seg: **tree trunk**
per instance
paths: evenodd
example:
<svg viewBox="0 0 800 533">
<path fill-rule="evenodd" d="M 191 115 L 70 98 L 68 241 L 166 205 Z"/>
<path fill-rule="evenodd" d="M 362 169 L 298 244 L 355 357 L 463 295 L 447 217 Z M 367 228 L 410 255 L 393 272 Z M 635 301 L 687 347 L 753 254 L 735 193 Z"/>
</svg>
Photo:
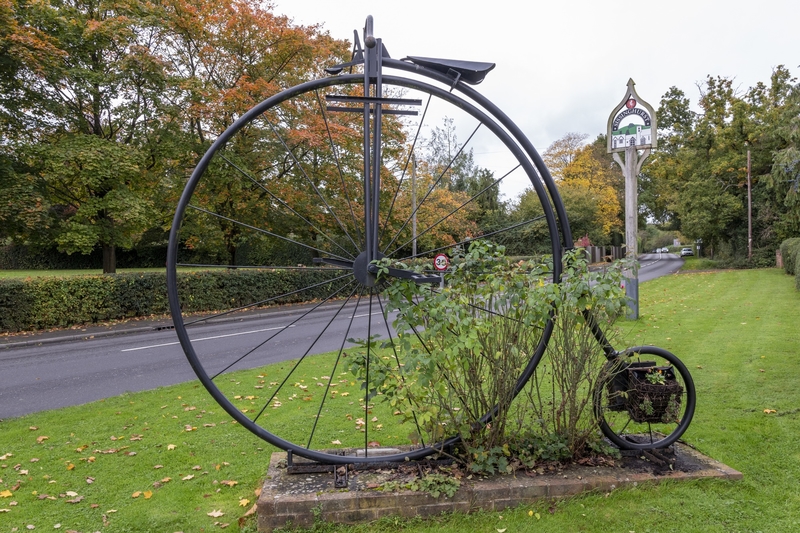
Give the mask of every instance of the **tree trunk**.
<svg viewBox="0 0 800 533">
<path fill-rule="evenodd" d="M 116 267 L 115 246 L 112 244 L 103 244 L 103 274 L 112 274 L 116 273 Z"/>
</svg>

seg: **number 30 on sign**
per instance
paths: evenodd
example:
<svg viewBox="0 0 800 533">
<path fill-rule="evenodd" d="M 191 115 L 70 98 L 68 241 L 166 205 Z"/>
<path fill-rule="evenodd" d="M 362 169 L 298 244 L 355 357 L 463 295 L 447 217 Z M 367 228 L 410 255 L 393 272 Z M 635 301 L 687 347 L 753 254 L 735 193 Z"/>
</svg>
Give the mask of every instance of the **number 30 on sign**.
<svg viewBox="0 0 800 533">
<path fill-rule="evenodd" d="M 449 261 L 448 257 L 444 253 L 440 253 L 435 256 L 434 261 L 434 268 L 438 271 L 443 271 L 447 269 L 449 265 Z"/>
</svg>

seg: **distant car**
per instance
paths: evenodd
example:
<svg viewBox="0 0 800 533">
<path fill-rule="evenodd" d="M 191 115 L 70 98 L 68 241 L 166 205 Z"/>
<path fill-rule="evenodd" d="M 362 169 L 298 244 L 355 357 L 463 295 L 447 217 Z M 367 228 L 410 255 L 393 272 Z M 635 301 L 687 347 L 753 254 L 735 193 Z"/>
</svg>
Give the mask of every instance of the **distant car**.
<svg viewBox="0 0 800 533">
<path fill-rule="evenodd" d="M 694 256 L 692 248 L 686 247 L 684 248 L 682 248 L 680 253 L 681 257 L 688 256 Z"/>
<path fill-rule="evenodd" d="M 669 249 L 666 247 L 664 247 L 660 249 L 660 252 L 665 253 L 669 253 Z"/>
</svg>

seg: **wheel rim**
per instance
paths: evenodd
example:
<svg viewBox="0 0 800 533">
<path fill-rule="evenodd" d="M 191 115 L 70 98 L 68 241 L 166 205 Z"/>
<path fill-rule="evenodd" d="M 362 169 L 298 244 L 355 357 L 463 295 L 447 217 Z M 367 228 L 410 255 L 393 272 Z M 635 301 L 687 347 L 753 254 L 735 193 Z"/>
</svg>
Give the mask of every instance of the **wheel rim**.
<svg viewBox="0 0 800 533">
<path fill-rule="evenodd" d="M 407 444 L 401 436 L 380 432 L 385 420 L 391 420 L 391 412 L 374 405 L 347 373 L 347 359 L 354 350 L 350 337 L 392 336 L 379 286 L 372 286 L 358 268 L 338 270 L 329 266 L 296 268 L 295 258 L 323 257 L 330 261 L 358 262 L 364 248 L 365 218 L 359 173 L 364 162 L 357 157 L 358 117 L 328 113 L 324 98 L 328 90 L 357 93 L 362 75 L 315 80 L 282 92 L 253 108 L 220 136 L 202 158 L 185 188 L 174 217 L 168 256 L 168 285 L 171 309 L 179 339 L 193 369 L 217 402 L 242 425 L 269 443 L 311 459 L 332 462 L 363 462 L 423 457 L 456 438 L 383 457 L 340 457 L 336 451 L 317 451 L 339 447 L 370 449 L 375 441 L 383 447 Z M 277 266 L 275 277 L 306 277 L 303 291 L 259 291 L 206 319 L 194 319 L 181 313 L 193 296 L 181 289 L 177 273 L 188 243 L 200 248 L 204 239 L 223 242 L 227 230 L 245 243 L 250 239 L 267 248 L 283 248 L 285 265 L 237 264 L 237 269 Z M 549 199 L 528 156 L 497 122 L 476 106 L 448 91 L 417 80 L 384 75 L 383 85 L 422 96 L 423 105 L 434 103 L 460 112 L 458 120 L 473 119 L 467 145 L 479 146 L 484 131 L 507 152 L 507 159 L 490 162 L 496 183 L 483 192 L 521 173 L 536 189 L 543 206 L 541 218 L 501 230 L 510 232 L 522 227 L 538 227 L 544 238 L 544 247 L 560 267 L 560 246 Z M 399 135 L 400 121 L 389 121 L 385 133 L 384 152 L 397 166 L 385 176 L 380 204 L 379 240 L 382 254 L 400 259 L 408 256 L 413 209 L 402 192 L 411 160 L 400 140 L 417 142 L 431 108 L 426 106 L 418 122 L 404 125 L 406 136 Z M 454 223 L 481 195 L 462 195 L 457 205 L 431 215 L 423 206 L 435 204 L 438 183 L 421 191 L 416 210 L 419 219 L 430 214 L 416 235 L 425 257 L 453 247 L 476 235 Z M 264 327 L 230 333 L 231 322 L 222 321 L 264 304 L 309 297 L 311 293 L 318 301 L 299 307 L 295 313 L 270 322 Z M 550 331 L 550 323 L 542 330 L 539 345 L 519 380 L 520 389 L 542 356 Z M 308 334 L 297 351 L 285 346 L 286 331 L 300 329 Z M 243 347 L 229 348 L 224 339 L 234 336 L 251 339 Z M 202 264 L 208 268 L 228 269 L 229 265 L 222 259 Z M 352 327 L 366 314 L 366 328 L 358 335 Z M 443 245 L 434 237 L 446 230 L 451 240 Z M 296 427 L 288 427 L 285 412 L 291 408 Z M 316 114 L 295 114 L 296 110 L 316 107 Z M 283 158 L 275 158 L 275 147 L 283 148 Z M 443 166 L 455 163 L 449 155 Z M 267 364 L 273 364 L 268 370 L 257 371 Z M 336 402 L 348 404 L 343 410 Z"/>
<path fill-rule="evenodd" d="M 606 365 L 595 392 L 595 411 L 602 433 L 614 444 L 623 449 L 652 449 L 668 447 L 678 440 L 688 428 L 694 413 L 696 400 L 694 384 L 686 366 L 675 356 L 668 351 L 655 347 L 636 347 L 628 350 Z M 652 362 L 656 368 L 667 369 L 681 388 L 680 393 L 669 399 L 667 404 L 659 406 L 659 400 L 650 398 L 635 391 L 635 386 L 628 381 L 628 365 L 644 365 Z"/>
</svg>

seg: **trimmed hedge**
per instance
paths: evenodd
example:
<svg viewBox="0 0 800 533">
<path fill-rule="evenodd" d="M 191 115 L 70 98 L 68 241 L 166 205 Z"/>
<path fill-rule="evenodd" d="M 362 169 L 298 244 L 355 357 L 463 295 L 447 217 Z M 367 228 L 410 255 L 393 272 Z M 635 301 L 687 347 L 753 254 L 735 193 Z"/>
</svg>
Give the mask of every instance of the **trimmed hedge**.
<svg viewBox="0 0 800 533">
<path fill-rule="evenodd" d="M 26 280 L 0 280 L 0 331 L 16 331 L 59 327 L 167 313 L 169 313 L 165 273 L 126 274 L 31 278 Z M 302 302 L 329 296 L 335 285 L 329 281 L 343 274 L 338 270 L 303 269 L 293 270 L 256 270 L 233 269 L 229 270 L 178 273 L 179 294 L 182 298 L 182 309 L 187 312 L 198 312 L 234 308 L 264 301 L 282 295 L 288 295 L 268 302 L 269 305 Z M 287 294 L 318 283 L 322 285 L 294 294 Z"/>
<path fill-rule="evenodd" d="M 800 253 L 800 238 L 791 238 L 784 240 L 781 244 L 780 249 L 785 272 L 791 275 L 795 275 L 796 273 L 798 262 L 798 256 Z"/>
</svg>

